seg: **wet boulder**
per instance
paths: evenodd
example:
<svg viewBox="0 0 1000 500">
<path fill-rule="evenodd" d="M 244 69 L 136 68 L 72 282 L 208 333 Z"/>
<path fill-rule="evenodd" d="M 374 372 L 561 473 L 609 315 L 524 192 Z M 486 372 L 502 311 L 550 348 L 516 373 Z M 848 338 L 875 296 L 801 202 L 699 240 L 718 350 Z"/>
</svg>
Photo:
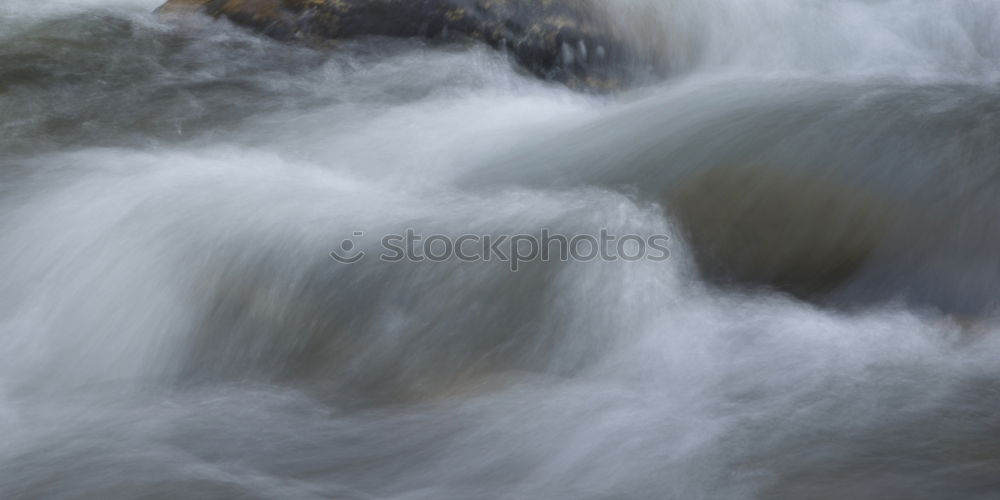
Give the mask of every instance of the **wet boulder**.
<svg viewBox="0 0 1000 500">
<path fill-rule="evenodd" d="M 837 288 L 851 279 L 878 249 L 886 243 L 898 218 L 895 209 L 873 196 L 853 187 L 801 174 L 795 174 L 768 168 L 722 167 L 694 174 L 676 184 L 664 196 L 669 211 L 681 224 L 695 251 L 697 262 L 707 277 L 717 282 L 770 287 L 807 299 L 816 298 Z"/>
<path fill-rule="evenodd" d="M 252 28 L 277 39 L 322 42 L 369 36 L 416 38 L 444 41 L 476 40 L 507 52 L 525 69 L 545 79 L 561 82 L 578 89 L 609 90 L 624 87 L 631 80 L 622 63 L 633 59 L 626 44 L 614 34 L 614 29 L 591 0 L 169 0 L 157 12 L 168 14 L 199 12 L 215 17 L 224 17 L 237 24 Z"/>
</svg>

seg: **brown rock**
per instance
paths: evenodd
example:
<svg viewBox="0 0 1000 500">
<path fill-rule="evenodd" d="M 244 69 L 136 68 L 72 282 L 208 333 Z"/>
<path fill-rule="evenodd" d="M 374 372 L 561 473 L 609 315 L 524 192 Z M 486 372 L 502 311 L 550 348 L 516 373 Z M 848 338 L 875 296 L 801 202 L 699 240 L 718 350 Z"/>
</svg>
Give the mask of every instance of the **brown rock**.
<svg viewBox="0 0 1000 500">
<path fill-rule="evenodd" d="M 603 16 L 597 15 L 591 0 L 201 0 L 170 0 L 157 10 L 162 13 L 182 13 L 197 11 L 216 17 L 223 17 L 281 40 L 328 41 L 366 36 L 417 37 L 438 40 L 472 39 L 509 52 L 520 65 L 540 77 L 562 82 L 572 87 L 602 90 L 621 88 L 629 82 L 629 75 L 622 65 L 633 58 L 625 44 L 613 35 L 614 31 Z"/>
<path fill-rule="evenodd" d="M 807 299 L 829 291 L 848 280 L 883 242 L 893 225 L 895 217 L 893 210 L 873 197 L 854 188 L 797 174 L 786 173 L 772 169 L 723 167 L 697 174 L 680 183 L 666 194 L 666 203 L 670 212 L 681 222 L 696 252 L 698 262 L 708 277 L 720 281 L 769 286 Z"/>
</svg>

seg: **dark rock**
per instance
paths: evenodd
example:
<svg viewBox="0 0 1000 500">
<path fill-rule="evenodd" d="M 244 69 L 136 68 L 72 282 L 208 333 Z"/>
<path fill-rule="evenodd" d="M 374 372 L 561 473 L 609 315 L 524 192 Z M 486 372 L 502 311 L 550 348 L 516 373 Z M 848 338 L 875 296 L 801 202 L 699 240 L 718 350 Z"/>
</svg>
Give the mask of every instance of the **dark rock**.
<svg viewBox="0 0 1000 500">
<path fill-rule="evenodd" d="M 757 285 L 780 289 L 802 298 L 815 298 L 836 288 L 852 278 L 878 247 L 884 244 L 897 218 L 895 211 L 885 204 L 855 188 L 798 174 L 785 173 L 772 169 L 722 167 L 697 174 L 677 185 L 666 194 L 666 204 L 670 212 L 682 225 L 695 250 L 698 263 L 707 277 L 718 282 Z"/>
<path fill-rule="evenodd" d="M 162 13 L 185 13 L 198 11 L 215 17 L 224 17 L 237 24 L 250 27 L 280 40 L 326 41 L 368 36 L 415 37 L 446 41 L 468 39 L 482 41 L 497 49 L 508 51 L 520 65 L 540 77 L 564 83 L 573 88 L 611 90 L 628 85 L 630 78 L 623 65 L 634 58 L 625 43 L 613 35 L 614 31 L 604 16 L 598 15 L 591 0 L 170 0 L 157 10 Z"/>
</svg>

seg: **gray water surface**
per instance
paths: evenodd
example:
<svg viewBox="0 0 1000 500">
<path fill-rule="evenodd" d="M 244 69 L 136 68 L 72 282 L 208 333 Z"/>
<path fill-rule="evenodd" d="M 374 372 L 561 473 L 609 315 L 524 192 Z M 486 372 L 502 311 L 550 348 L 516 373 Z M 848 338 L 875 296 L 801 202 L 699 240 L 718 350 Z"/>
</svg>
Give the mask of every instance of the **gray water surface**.
<svg viewBox="0 0 1000 500">
<path fill-rule="evenodd" d="M 993 319 L 1000 278 L 1000 234 L 994 221 L 1000 177 L 1000 4 L 992 1 L 741 0 L 609 2 L 609 15 L 670 65 L 672 79 L 611 97 L 581 94 L 525 75 L 502 55 L 475 45 L 441 47 L 405 40 L 355 40 L 331 50 L 281 44 L 217 21 L 156 19 L 147 0 L 6 0 L 0 8 L 0 430 L 0 498 L 677 499 L 992 499 L 1000 496 L 1000 334 Z M 774 171 L 857 194 L 898 216 L 863 267 L 823 300 L 806 302 L 767 287 L 731 286 L 707 275 L 667 199 L 676 186 L 701 172 L 733 167 L 762 170 L 740 193 L 768 198 Z M 327 254 L 357 230 L 366 232 L 358 247 L 376 251 L 378 235 L 414 229 L 447 235 L 532 233 L 543 227 L 567 233 L 594 231 L 670 235 L 671 258 L 665 262 L 536 262 L 515 274 L 503 262 L 335 263 Z M 826 217 L 791 206 L 787 237 L 853 227 L 834 206 Z"/>
</svg>

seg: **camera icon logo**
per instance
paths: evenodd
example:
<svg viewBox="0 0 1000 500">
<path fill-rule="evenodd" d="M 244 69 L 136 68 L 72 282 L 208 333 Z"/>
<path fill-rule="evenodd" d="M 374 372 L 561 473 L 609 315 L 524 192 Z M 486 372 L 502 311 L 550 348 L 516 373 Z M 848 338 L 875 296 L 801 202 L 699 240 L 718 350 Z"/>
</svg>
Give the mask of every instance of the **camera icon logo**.
<svg viewBox="0 0 1000 500">
<path fill-rule="evenodd" d="M 366 254 L 363 250 L 356 250 L 356 246 L 354 238 L 361 238 L 365 235 L 363 231 L 355 231 L 352 238 L 343 240 L 339 249 L 335 249 L 330 252 L 330 257 L 338 263 L 347 264 L 353 264 L 358 262 L 364 258 Z"/>
</svg>

